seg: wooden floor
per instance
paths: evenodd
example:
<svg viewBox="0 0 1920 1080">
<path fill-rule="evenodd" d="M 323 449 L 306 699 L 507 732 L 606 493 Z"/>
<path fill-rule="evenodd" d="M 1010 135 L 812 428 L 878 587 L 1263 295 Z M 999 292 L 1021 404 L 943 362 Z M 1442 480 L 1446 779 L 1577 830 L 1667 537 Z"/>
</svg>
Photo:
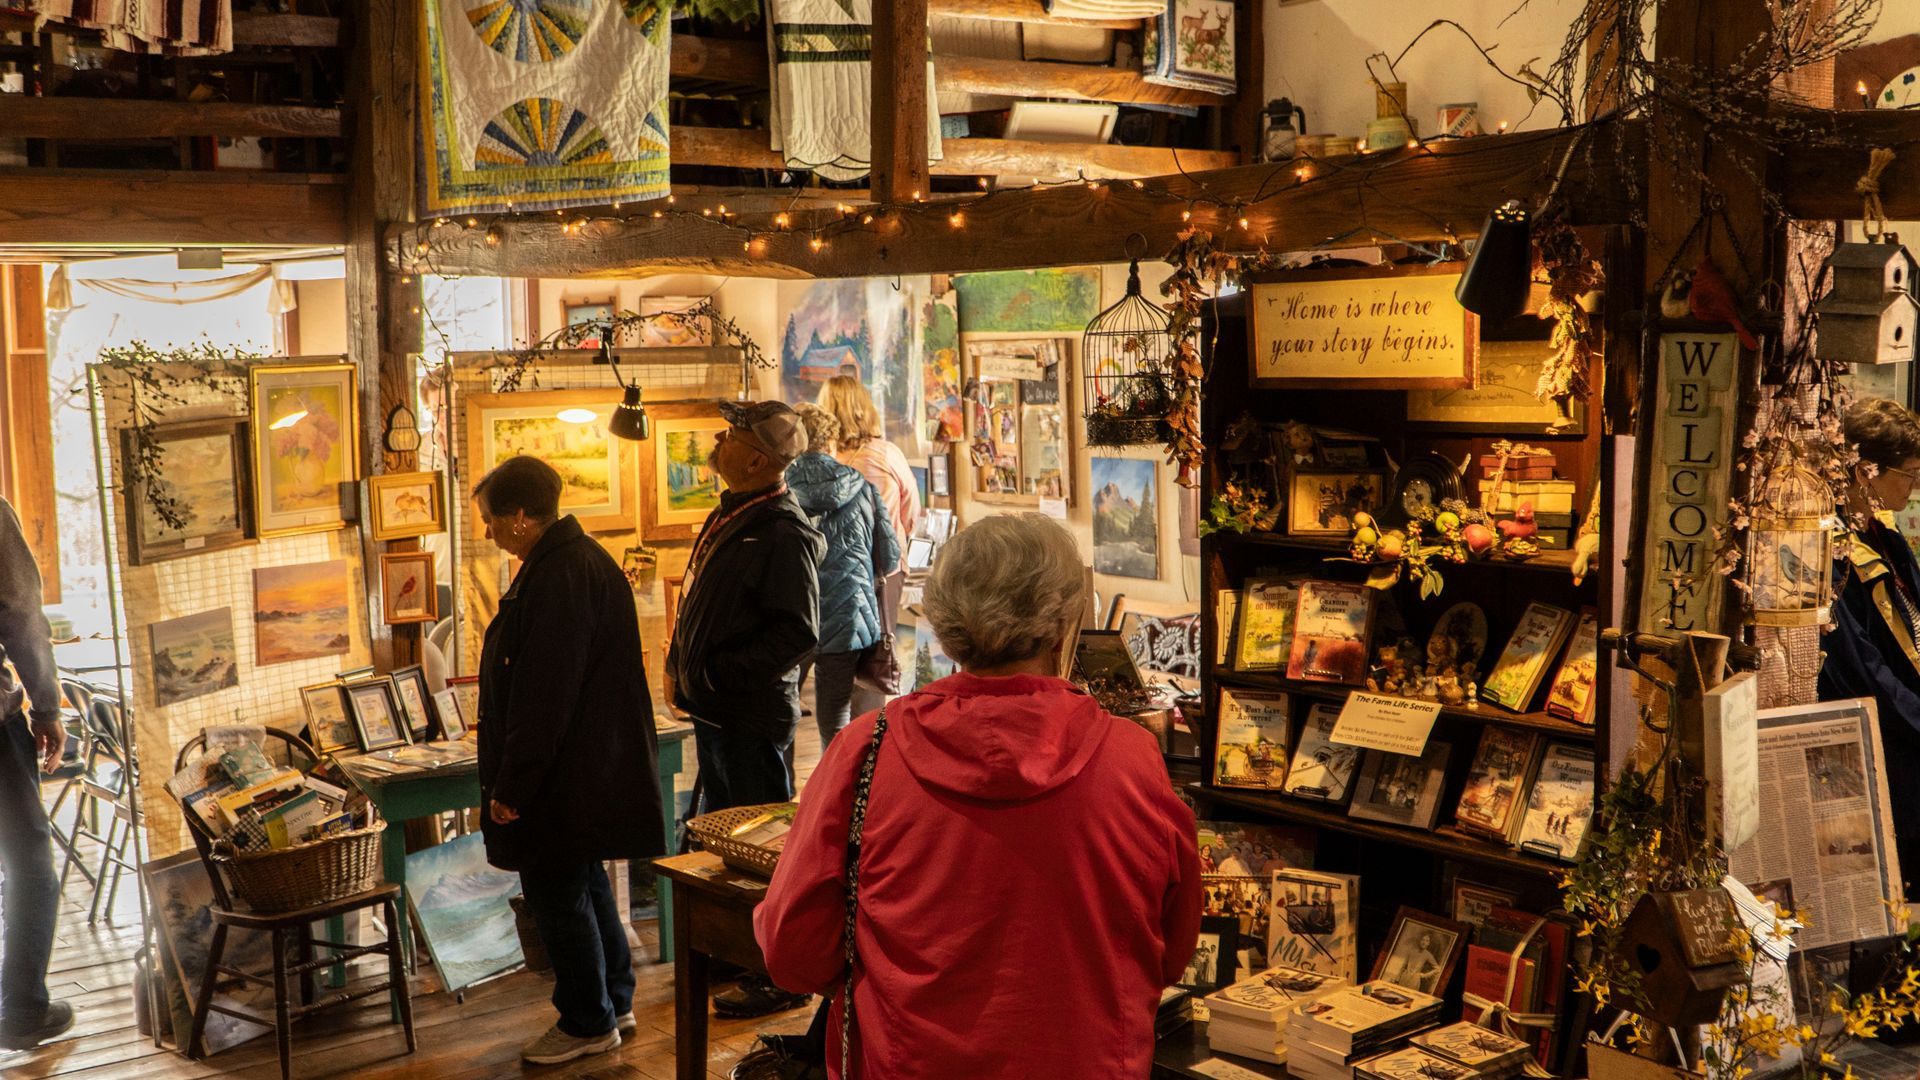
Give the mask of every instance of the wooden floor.
<svg viewBox="0 0 1920 1080">
<path fill-rule="evenodd" d="M 385 997 L 375 997 L 299 1022 L 294 1029 L 294 1076 L 378 1080 L 427 1077 L 466 1080 L 522 1074 L 607 1080 L 649 1080 L 674 1076 L 672 964 L 654 963 L 657 939 L 652 921 L 637 923 L 644 945 L 635 955 L 638 984 L 633 1005 L 640 1031 L 616 1051 L 553 1067 L 523 1066 L 518 1049 L 553 1023 L 550 979 L 521 971 L 469 989 L 462 1004 L 442 991 L 425 956 L 412 982 L 418 1049 L 408 1056 L 400 1026 L 389 1023 Z M 143 936 L 131 877 L 126 882 L 110 919 L 86 925 L 91 889 L 76 871 L 63 899 L 49 981 L 53 997 L 73 1003 L 78 1021 L 63 1039 L 30 1052 L 0 1052 L 0 1076 L 7 1080 L 82 1077 L 92 1080 L 175 1080 L 219 1076 L 266 1080 L 280 1075 L 272 1032 L 203 1061 L 192 1061 L 135 1030 L 132 957 Z M 753 1044 L 757 1031 L 803 1031 L 811 1017 L 811 1008 L 754 1021 L 713 1020 L 707 1074 L 720 1079 Z M 795 770 L 805 781 L 819 757 L 819 741 L 810 718 L 802 718 Z"/>
</svg>

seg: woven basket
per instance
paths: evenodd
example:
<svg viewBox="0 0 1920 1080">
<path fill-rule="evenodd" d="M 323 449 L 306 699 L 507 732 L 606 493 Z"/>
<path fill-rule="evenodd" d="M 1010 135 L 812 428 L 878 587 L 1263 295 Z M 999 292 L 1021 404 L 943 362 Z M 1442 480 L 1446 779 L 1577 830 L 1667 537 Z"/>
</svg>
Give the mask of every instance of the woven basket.
<svg viewBox="0 0 1920 1080">
<path fill-rule="evenodd" d="M 377 821 L 367 826 L 283 849 L 259 852 L 217 851 L 213 860 L 225 868 L 238 896 L 259 911 L 271 912 L 300 910 L 370 890 L 378 885 L 382 876 L 381 836 L 384 824 Z"/>
<path fill-rule="evenodd" d="M 687 826 L 703 848 L 718 855 L 726 865 L 744 873 L 771 879 L 780 853 L 732 839 L 731 833 L 743 824 L 768 813 L 790 807 L 790 802 L 731 808 L 698 816 L 688 821 Z"/>
</svg>

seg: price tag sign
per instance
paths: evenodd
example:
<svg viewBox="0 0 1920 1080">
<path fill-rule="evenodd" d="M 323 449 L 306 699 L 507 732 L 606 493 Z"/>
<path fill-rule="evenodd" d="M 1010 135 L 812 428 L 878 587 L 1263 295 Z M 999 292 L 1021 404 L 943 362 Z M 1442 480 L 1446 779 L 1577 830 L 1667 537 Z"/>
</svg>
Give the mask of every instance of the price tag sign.
<svg viewBox="0 0 1920 1080">
<path fill-rule="evenodd" d="M 1355 691 L 1342 709 L 1330 736 L 1332 742 L 1416 757 L 1423 753 L 1432 728 L 1442 709 L 1439 703 Z"/>
</svg>

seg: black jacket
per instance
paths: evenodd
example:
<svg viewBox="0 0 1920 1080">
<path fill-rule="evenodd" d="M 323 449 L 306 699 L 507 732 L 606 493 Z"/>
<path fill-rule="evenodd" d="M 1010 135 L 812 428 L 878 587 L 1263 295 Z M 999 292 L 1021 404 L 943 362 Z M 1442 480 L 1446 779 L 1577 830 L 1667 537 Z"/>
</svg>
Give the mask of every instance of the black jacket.
<svg viewBox="0 0 1920 1080">
<path fill-rule="evenodd" d="M 718 525 L 732 507 L 750 497 L 727 494 L 701 531 L 719 527 L 680 604 L 669 655 L 676 705 L 703 723 L 743 728 L 776 740 L 790 738 L 799 716 L 799 666 L 818 646 L 819 567 L 827 544 L 789 491 Z"/>
<path fill-rule="evenodd" d="M 480 670 L 479 765 L 485 843 L 491 864 L 517 871 L 548 857 L 566 860 L 653 857 L 665 851 L 657 761 L 657 741 L 631 585 L 613 559 L 569 515 L 549 527 L 531 551 L 486 630 Z M 519 821 L 497 826 L 484 811 L 490 798 L 519 811 Z"/>
</svg>

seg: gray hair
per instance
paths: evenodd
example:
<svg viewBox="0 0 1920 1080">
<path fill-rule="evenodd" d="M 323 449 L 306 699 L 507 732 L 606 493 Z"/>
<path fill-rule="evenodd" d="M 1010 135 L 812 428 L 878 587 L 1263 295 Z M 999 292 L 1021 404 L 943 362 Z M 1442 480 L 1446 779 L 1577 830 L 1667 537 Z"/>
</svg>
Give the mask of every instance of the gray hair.
<svg viewBox="0 0 1920 1080">
<path fill-rule="evenodd" d="M 947 654 L 965 668 L 993 667 L 1037 657 L 1062 639 L 1065 625 L 1079 617 L 1084 602 L 1085 572 L 1073 537 L 1053 519 L 1030 513 L 1013 516 L 992 516 L 969 525 L 944 544 L 934 564 L 924 592 L 924 610 L 934 632 Z"/>
</svg>

